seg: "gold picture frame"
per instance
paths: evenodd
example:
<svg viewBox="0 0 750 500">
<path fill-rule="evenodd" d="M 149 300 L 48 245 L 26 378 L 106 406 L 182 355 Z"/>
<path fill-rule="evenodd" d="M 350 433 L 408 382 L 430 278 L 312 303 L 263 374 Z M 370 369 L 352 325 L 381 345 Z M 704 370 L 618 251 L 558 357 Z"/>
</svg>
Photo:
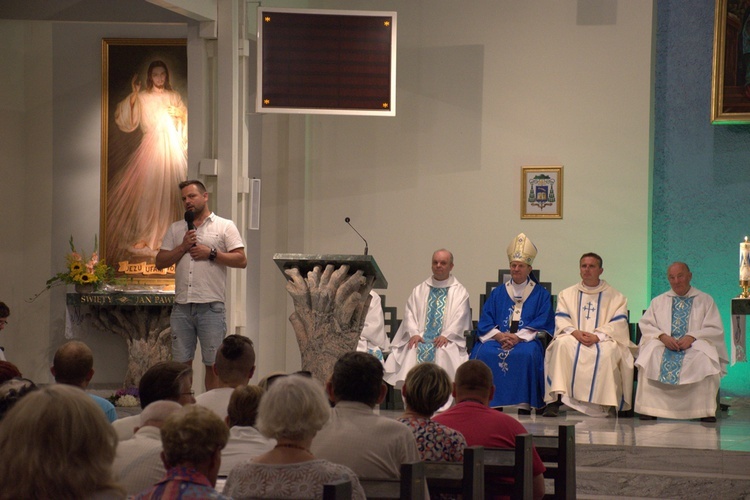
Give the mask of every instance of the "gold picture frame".
<svg viewBox="0 0 750 500">
<path fill-rule="evenodd" d="M 521 177 L 521 219 L 561 219 L 563 215 L 563 166 L 522 166 Z"/>
<path fill-rule="evenodd" d="M 741 0 L 716 0 L 715 7 L 713 57 L 711 92 L 711 124 L 743 124 L 750 123 L 750 52 L 746 58 L 743 54 L 743 25 L 748 24 L 746 42 L 750 48 L 750 6 Z"/>
<path fill-rule="evenodd" d="M 174 267 L 157 271 L 154 259 L 169 224 L 184 217 L 178 183 L 187 178 L 187 39 L 102 39 L 102 122 L 100 220 L 100 256 L 109 265 L 114 267 L 117 275 L 137 284 L 164 286 L 174 284 Z"/>
</svg>

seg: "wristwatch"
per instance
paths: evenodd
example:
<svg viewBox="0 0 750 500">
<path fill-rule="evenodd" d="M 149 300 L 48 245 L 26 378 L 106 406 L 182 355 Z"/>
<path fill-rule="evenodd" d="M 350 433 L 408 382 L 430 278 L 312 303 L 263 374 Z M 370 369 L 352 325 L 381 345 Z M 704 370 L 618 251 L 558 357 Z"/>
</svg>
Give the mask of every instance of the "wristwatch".
<svg viewBox="0 0 750 500">
<path fill-rule="evenodd" d="M 214 261 L 215 260 L 217 256 L 217 252 L 216 248 L 212 248 L 210 251 L 209 258 L 210 261 Z"/>
</svg>

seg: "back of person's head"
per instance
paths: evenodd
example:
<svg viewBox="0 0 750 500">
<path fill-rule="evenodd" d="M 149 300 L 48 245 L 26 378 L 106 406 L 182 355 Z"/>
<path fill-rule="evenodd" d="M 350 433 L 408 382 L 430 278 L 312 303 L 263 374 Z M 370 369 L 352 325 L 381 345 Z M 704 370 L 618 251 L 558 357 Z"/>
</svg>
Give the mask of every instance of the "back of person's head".
<svg viewBox="0 0 750 500">
<path fill-rule="evenodd" d="M 249 427 L 255 425 L 259 406 L 262 397 L 265 391 L 261 387 L 254 385 L 239 386 L 233 391 L 228 404 L 228 423 L 230 427 L 239 426 Z"/>
<path fill-rule="evenodd" d="M 252 376 L 255 365 L 255 353 L 252 341 L 247 337 L 239 335 L 228 335 L 223 341 L 217 353 L 215 362 L 216 372 L 221 382 L 228 385 L 236 386 L 246 384 Z"/>
<path fill-rule="evenodd" d="M 183 363 L 172 361 L 164 361 L 155 364 L 144 373 L 139 383 L 139 396 L 142 409 L 146 407 L 152 402 L 162 400 L 178 401 L 180 398 L 180 384 L 183 379 L 192 376 L 192 369 Z"/>
<path fill-rule="evenodd" d="M 203 464 L 209 461 L 216 451 L 224 448 L 228 440 L 229 430 L 225 423 L 211 410 L 197 405 L 187 405 L 168 417 L 162 426 L 160 431 L 163 447 L 165 465 L 170 468 L 183 465 L 193 466 Z"/>
<path fill-rule="evenodd" d="M 347 401 L 360 402 L 373 407 L 379 402 L 383 383 L 383 375 L 384 371 L 382 363 L 372 355 L 364 352 L 349 352 L 342 355 L 335 364 L 331 378 L 331 387 L 336 401 Z"/>
<path fill-rule="evenodd" d="M 25 378 L 17 377 L 6 381 L 0 384 L 0 421 L 5 415 L 19 400 L 30 392 L 37 389 L 37 387 L 34 382 Z"/>
<path fill-rule="evenodd" d="M 418 363 L 407 374 L 404 385 L 404 392 L 407 408 L 421 415 L 431 416 L 449 400 L 452 390 L 450 377 L 444 369 L 433 363 Z"/>
<path fill-rule="evenodd" d="M 74 340 L 66 343 L 59 347 L 54 356 L 52 369 L 56 382 L 69 385 L 73 385 L 81 387 L 91 378 L 93 366 L 93 354 L 90 348 L 84 343 L 80 341 Z"/>
<path fill-rule="evenodd" d="M 40 498 L 73 499 L 87 498 L 99 491 L 116 488 L 111 469 L 117 445 L 117 435 L 99 406 L 82 389 L 60 384 L 54 384 L 27 394 L 7 413 L 0 426 L 0 482 L 0 498 Z"/>
<path fill-rule="evenodd" d="M 330 417 L 330 406 L 321 383 L 314 379 L 299 375 L 290 375 L 277 380 L 261 399 L 258 412 L 257 427 L 260 432 L 267 437 L 279 440 L 284 439 L 299 441 L 314 437 Z"/>
<path fill-rule="evenodd" d="M 146 406 L 140 414 L 140 427 L 148 426 L 161 427 L 168 417 L 182 408 L 182 405 L 174 401 L 166 400 L 162 400 L 158 401 L 155 401 Z"/>
<path fill-rule="evenodd" d="M 10 362 L 2 360 L 0 360 L 0 383 L 2 383 L 17 377 L 22 377 L 21 373 L 17 366 Z"/>
<path fill-rule="evenodd" d="M 484 362 L 477 360 L 469 360 L 459 366 L 456 372 L 455 379 L 455 385 L 456 397 L 459 398 L 467 394 L 484 394 L 493 389 L 493 377 L 490 369 Z"/>
</svg>

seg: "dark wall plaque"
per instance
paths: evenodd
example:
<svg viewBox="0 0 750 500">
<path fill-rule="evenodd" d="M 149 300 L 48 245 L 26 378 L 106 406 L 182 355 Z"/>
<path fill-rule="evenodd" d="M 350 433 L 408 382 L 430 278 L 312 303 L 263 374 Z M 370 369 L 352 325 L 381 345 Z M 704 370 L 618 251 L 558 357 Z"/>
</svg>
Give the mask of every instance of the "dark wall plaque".
<svg viewBox="0 0 750 500">
<path fill-rule="evenodd" d="M 258 8 L 258 90 L 256 108 L 259 112 L 339 114 L 395 115 L 395 56 L 396 12 L 299 10 Z"/>
</svg>

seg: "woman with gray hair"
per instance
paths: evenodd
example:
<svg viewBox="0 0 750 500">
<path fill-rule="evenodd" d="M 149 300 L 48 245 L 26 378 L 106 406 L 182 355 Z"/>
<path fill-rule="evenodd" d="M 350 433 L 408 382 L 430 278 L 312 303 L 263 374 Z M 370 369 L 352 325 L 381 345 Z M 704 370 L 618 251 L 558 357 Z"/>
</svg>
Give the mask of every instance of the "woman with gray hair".
<svg viewBox="0 0 750 500">
<path fill-rule="evenodd" d="M 256 498 L 322 498 L 324 484 L 342 480 L 352 481 L 352 499 L 365 499 L 365 495 L 354 472 L 347 467 L 317 458 L 309 451 L 313 439 L 330 417 L 330 406 L 322 387 L 316 380 L 297 375 L 291 375 L 279 378 L 261 399 L 256 426 L 262 434 L 277 441 L 275 448 L 251 460 L 243 462 L 234 467 L 229 474 L 223 493 L 235 499 Z"/>
</svg>

